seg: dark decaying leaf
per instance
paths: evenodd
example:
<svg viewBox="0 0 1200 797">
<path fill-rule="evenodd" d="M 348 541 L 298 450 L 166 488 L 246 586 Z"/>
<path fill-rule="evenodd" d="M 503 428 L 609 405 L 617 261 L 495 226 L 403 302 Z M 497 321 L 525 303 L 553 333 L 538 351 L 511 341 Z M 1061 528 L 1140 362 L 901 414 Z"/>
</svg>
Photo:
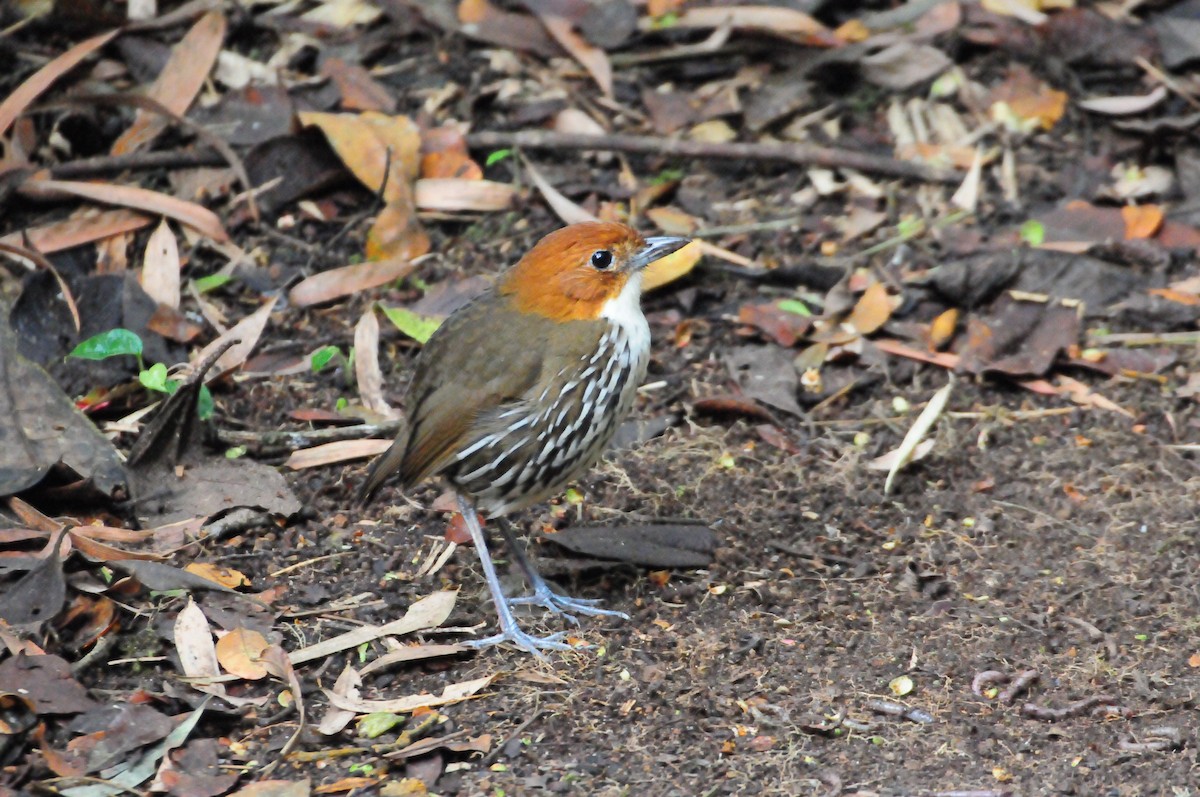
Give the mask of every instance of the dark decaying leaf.
<svg viewBox="0 0 1200 797">
<path fill-rule="evenodd" d="M 961 351 L 960 369 L 970 373 L 1001 373 L 1013 376 L 1041 376 L 1050 369 L 1059 353 L 1078 342 L 1081 323 L 1077 306 L 1069 306 L 1057 301 L 1036 301 L 1016 300 L 1006 293 L 987 316 L 971 318 L 968 323 L 966 347 Z"/>
<path fill-rule="evenodd" d="M 93 773 L 108 768 L 125 759 L 128 753 L 144 746 L 164 739 L 173 729 L 174 723 L 165 715 L 147 705 L 124 703 L 119 703 L 94 710 L 75 718 L 69 725 L 70 730 L 87 736 L 71 743 L 70 748 L 72 752 L 86 756 L 86 772 Z"/>
<path fill-rule="evenodd" d="M 83 686 L 72 677 L 68 662 L 55 655 L 28 656 L 20 654 L 0 662 L 0 682 L 5 690 L 17 693 L 32 703 L 34 710 L 38 715 L 51 714 L 75 714 L 97 709 L 100 705 L 88 697 Z"/>
<path fill-rule="evenodd" d="M 287 204 L 310 195 L 352 182 L 352 177 L 320 133 L 315 130 L 303 130 L 294 135 L 279 136 L 258 144 L 245 157 L 244 162 L 252 183 L 258 188 L 271 182 L 272 187 L 257 196 L 257 201 L 264 214 L 274 213 Z"/>
<path fill-rule="evenodd" d="M 713 559 L 712 555 L 721 542 L 710 528 L 701 524 L 647 524 L 624 526 L 588 526 L 572 527 L 545 538 L 574 553 L 601 559 L 620 561 L 642 566 L 662 568 L 669 567 L 690 568 L 707 566 Z"/>
<path fill-rule="evenodd" d="M 798 416 L 803 416 L 804 412 L 797 402 L 797 395 L 799 388 L 799 378 L 789 352 L 776 346 L 744 346 L 729 350 L 724 359 L 731 376 L 746 395 L 767 405 Z"/>
<path fill-rule="evenodd" d="M 119 456 L 114 447 L 74 405 L 47 373 L 18 353 L 17 338 L 0 308 L 0 418 L 5 419 L 0 424 L 0 496 L 14 494 L 37 484 L 54 465 L 61 462 L 86 479 L 90 479 L 98 490 L 111 497 L 120 499 L 129 496 L 128 480 Z"/>
<path fill-rule="evenodd" d="M 225 772 L 218 754 L 218 743 L 216 738 L 199 738 L 189 740 L 183 747 L 172 752 L 159 773 L 159 777 L 167 788 L 167 792 L 178 797 L 216 797 L 227 792 L 242 776 L 237 772 Z"/>
<path fill-rule="evenodd" d="M 0 619 L 10 626 L 30 628 L 36 630 L 59 614 L 66 596 L 66 586 L 61 559 L 59 553 L 64 531 L 56 535 L 50 544 L 50 553 L 46 556 L 0 596 Z"/>
<path fill-rule="evenodd" d="M 1106 308 L 1140 290 L 1147 283 L 1147 276 L 1141 272 L 1086 255 L 1072 255 L 1046 250 L 1016 250 L 1001 252 L 990 252 L 947 263 L 937 268 L 931 282 L 936 291 L 956 306 L 972 309 L 986 303 L 1006 289 L 1044 294 L 1061 299 L 1071 299 L 1083 302 L 1089 317 L 1103 314 Z"/>
</svg>

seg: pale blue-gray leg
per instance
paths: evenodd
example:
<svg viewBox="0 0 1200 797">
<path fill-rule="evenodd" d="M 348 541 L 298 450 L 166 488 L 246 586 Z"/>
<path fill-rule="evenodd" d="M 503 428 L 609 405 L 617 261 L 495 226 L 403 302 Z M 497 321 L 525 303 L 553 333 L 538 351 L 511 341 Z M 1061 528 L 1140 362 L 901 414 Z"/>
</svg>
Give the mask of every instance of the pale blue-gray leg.
<svg viewBox="0 0 1200 797">
<path fill-rule="evenodd" d="M 520 629 L 513 614 L 508 598 L 504 594 L 487 546 L 487 541 L 484 535 L 472 502 L 459 494 L 458 504 L 478 554 L 488 587 L 494 602 L 499 619 L 500 633 L 482 639 L 466 641 L 465 645 L 478 648 L 509 642 L 543 659 L 547 658 L 542 650 L 573 650 L 572 646 L 559 640 L 566 632 L 560 632 L 544 637 L 533 636 Z"/>
<path fill-rule="evenodd" d="M 516 538 L 509 524 L 502 519 L 498 523 L 512 556 L 524 573 L 533 590 L 533 594 L 509 599 L 511 604 L 533 604 L 541 606 L 551 612 L 563 616 L 575 625 L 580 623 L 573 613 L 595 616 L 608 616 L 630 620 L 629 614 L 618 611 L 599 608 L 600 600 L 575 598 L 554 592 L 532 564 L 527 555 L 522 544 Z"/>
</svg>

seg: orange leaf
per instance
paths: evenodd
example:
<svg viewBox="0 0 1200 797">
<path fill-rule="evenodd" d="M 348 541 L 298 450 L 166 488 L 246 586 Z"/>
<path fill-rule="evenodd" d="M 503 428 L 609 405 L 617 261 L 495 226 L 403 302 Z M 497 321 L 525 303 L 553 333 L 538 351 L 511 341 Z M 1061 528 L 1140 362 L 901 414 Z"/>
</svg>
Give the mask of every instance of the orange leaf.
<svg viewBox="0 0 1200 797">
<path fill-rule="evenodd" d="M 248 680 L 259 680 L 268 676 L 268 669 L 261 661 L 262 654 L 270 645 L 262 634 L 253 630 L 238 627 L 223 636 L 215 644 L 218 663 L 228 672 Z"/>
<path fill-rule="evenodd" d="M 592 45 L 572 29 L 570 21 L 563 17 L 539 12 L 537 15 L 548 33 L 591 75 L 606 97 L 613 97 L 612 80 L 612 68 L 607 55 L 603 50 Z"/>
<path fill-rule="evenodd" d="M 645 270 L 643 280 L 643 289 L 649 291 L 682 277 L 691 271 L 702 256 L 701 249 L 696 242 L 692 242 L 673 253 L 654 262 Z"/>
<path fill-rule="evenodd" d="M 1164 220 L 1164 214 L 1162 208 L 1157 205 L 1128 205 L 1120 208 L 1121 216 L 1125 223 L 1125 240 L 1152 238 L 1160 229 Z"/>
<path fill-rule="evenodd" d="M 861 335 L 868 335 L 882 327 L 888 320 L 894 308 L 892 298 L 888 295 L 886 287 L 882 283 L 874 282 L 866 289 L 845 321 Z"/>
<path fill-rule="evenodd" d="M 243 586 L 250 586 L 250 580 L 244 574 L 237 570 L 213 563 L 193 562 L 186 566 L 185 570 L 213 582 L 232 589 Z"/>
<path fill-rule="evenodd" d="M 1195 306 L 1200 305 L 1200 296 L 1190 293 L 1167 288 L 1168 289 L 1148 289 L 1150 295 L 1158 296 L 1167 300 L 1188 306 Z"/>
<path fill-rule="evenodd" d="M 415 267 L 411 261 L 402 257 L 340 267 L 321 272 L 301 281 L 289 292 L 289 301 L 299 307 L 308 306 L 328 301 L 394 281 L 408 275 Z"/>
<path fill-rule="evenodd" d="M 959 313 L 956 308 L 950 308 L 937 316 L 930 325 L 930 349 L 939 350 L 945 347 L 953 337 L 958 323 Z"/>
</svg>

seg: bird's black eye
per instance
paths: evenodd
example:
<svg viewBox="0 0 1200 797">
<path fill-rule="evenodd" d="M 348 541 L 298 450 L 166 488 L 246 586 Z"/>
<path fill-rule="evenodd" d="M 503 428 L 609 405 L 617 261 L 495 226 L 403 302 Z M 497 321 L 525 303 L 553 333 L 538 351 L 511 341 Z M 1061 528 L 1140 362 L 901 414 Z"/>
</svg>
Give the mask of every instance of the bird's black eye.
<svg viewBox="0 0 1200 797">
<path fill-rule="evenodd" d="M 591 265 L 599 270 L 604 270 L 611 266 L 613 260 L 613 256 L 611 252 L 607 250 L 598 250 L 591 255 Z"/>
</svg>

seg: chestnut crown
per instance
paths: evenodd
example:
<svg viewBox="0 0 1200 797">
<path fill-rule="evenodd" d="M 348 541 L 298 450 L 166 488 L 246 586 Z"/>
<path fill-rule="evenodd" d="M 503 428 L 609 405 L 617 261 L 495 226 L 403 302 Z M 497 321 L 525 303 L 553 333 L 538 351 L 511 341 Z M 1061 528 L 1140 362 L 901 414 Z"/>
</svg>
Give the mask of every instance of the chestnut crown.
<svg viewBox="0 0 1200 797">
<path fill-rule="evenodd" d="M 651 263 L 672 253 L 688 243 L 688 239 L 669 237 L 645 238 L 626 224 L 601 222 L 584 222 L 571 225 L 546 235 L 514 266 L 501 277 L 498 283 L 499 294 L 510 298 L 519 311 L 541 315 L 558 321 L 593 320 L 599 318 L 606 303 L 620 296 L 632 280 L 640 292 L 641 271 Z"/>
</svg>

